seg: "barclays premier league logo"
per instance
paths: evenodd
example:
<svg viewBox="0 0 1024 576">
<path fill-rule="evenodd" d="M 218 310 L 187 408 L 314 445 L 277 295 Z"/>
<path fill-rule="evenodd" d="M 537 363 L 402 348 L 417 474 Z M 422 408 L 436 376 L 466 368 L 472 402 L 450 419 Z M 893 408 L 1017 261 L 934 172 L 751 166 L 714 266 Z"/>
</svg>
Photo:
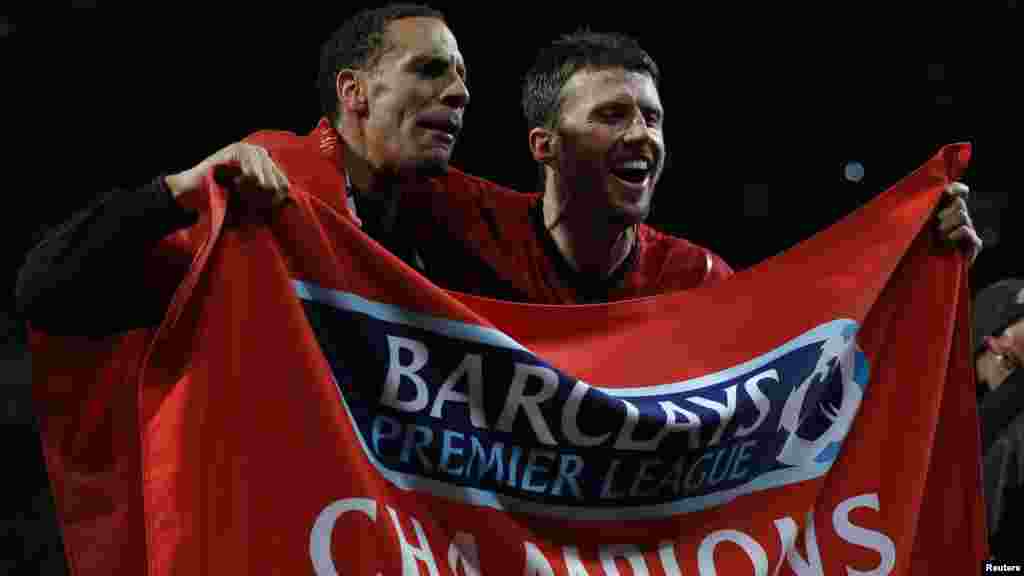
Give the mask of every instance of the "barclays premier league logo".
<svg viewBox="0 0 1024 576">
<path fill-rule="evenodd" d="M 866 358 L 855 342 L 856 327 L 852 323 L 822 343 L 819 356 L 811 373 L 792 390 L 782 408 L 779 427 L 787 434 L 776 460 L 781 464 L 801 467 L 810 463 L 827 463 L 835 459 L 861 403 L 868 380 L 868 368 Z"/>
<path fill-rule="evenodd" d="M 869 378 L 868 364 L 856 341 L 857 324 L 847 319 L 826 323 L 736 367 L 692 380 L 626 389 L 597 388 L 553 368 L 497 330 L 412 314 L 395 307 L 297 282 L 295 287 L 334 374 L 341 402 L 368 458 L 384 478 L 399 487 L 482 506 L 578 519 L 653 518 L 713 507 L 745 494 L 824 476 L 838 455 L 860 406 Z"/>
</svg>

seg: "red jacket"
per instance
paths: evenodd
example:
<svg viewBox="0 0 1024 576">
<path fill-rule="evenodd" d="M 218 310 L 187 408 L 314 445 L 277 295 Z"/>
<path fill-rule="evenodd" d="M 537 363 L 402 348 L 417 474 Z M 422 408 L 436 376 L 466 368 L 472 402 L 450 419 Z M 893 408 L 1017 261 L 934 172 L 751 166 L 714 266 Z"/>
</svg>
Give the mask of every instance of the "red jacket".
<svg viewBox="0 0 1024 576">
<path fill-rule="evenodd" d="M 403 220 L 414 228 L 415 241 L 426 261 L 426 275 L 436 284 L 452 290 L 505 299 L 553 304 L 569 304 L 582 300 L 576 287 L 568 285 L 560 256 L 533 223 L 530 216 L 538 206 L 540 195 L 521 193 L 450 167 L 445 176 L 434 179 L 422 189 L 404 193 L 400 213 Z M 615 301 L 693 288 L 729 277 L 733 272 L 721 257 L 684 239 L 670 236 L 641 223 L 636 247 L 601 299 Z M 299 138 L 289 133 L 265 131 L 251 136 L 247 141 L 266 147 L 275 157 L 301 150 L 322 160 L 312 173 L 288 174 L 306 185 L 314 181 L 327 190 L 336 189 L 340 192 L 329 200 L 340 212 L 345 208 L 342 156 L 337 134 L 326 120 L 322 119 L 312 134 Z"/>
<path fill-rule="evenodd" d="M 567 304 L 587 301 L 586 287 L 569 285 L 573 274 L 538 221 L 540 195 L 521 193 L 451 168 L 445 177 L 434 180 L 429 194 L 411 195 L 404 199 L 406 212 L 431 216 L 421 223 L 420 236 L 427 240 L 445 236 L 471 258 L 486 264 L 486 268 L 495 271 L 501 282 L 524 296 L 520 299 L 536 303 Z M 730 277 L 734 273 L 723 259 L 709 250 L 683 239 L 662 233 L 644 224 L 639 224 L 636 247 L 605 287 L 597 286 L 599 295 L 595 300 L 616 301 L 694 288 Z M 456 290 L 492 296 L 474 287 L 488 284 L 484 279 L 474 278 L 470 271 L 465 279 L 452 272 L 441 273 L 437 283 Z M 595 279 L 587 282 L 602 283 Z"/>
</svg>

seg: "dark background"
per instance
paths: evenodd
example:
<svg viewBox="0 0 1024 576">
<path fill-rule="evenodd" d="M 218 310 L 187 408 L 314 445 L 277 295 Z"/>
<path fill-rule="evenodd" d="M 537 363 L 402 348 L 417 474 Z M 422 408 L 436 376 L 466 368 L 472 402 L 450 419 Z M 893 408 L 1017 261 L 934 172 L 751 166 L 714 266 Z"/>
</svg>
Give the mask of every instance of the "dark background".
<svg viewBox="0 0 1024 576">
<path fill-rule="evenodd" d="M 453 164 L 473 173 L 526 191 L 533 188 L 535 173 L 519 108 L 519 81 L 540 44 L 580 26 L 633 33 L 658 62 L 665 78 L 660 92 L 666 111 L 666 136 L 672 162 L 658 189 L 651 223 L 716 250 L 736 268 L 745 268 L 806 238 L 898 181 L 949 142 L 970 141 L 975 153 L 964 181 L 972 188 L 971 212 L 988 245 L 972 270 L 972 289 L 1009 275 L 1024 276 L 1020 223 L 1010 226 L 1008 214 L 1020 214 L 1016 151 L 1022 89 L 1016 84 L 1021 66 L 1011 21 L 988 23 L 980 35 L 957 22 L 955 12 L 940 10 L 907 24 L 857 14 L 854 5 L 836 4 L 833 13 L 698 15 L 688 9 L 594 3 L 574 5 L 495 3 L 473 8 L 444 8 L 470 70 L 471 103 Z M 281 12 L 282 5 L 243 5 L 217 15 L 97 10 L 94 2 L 73 2 L 74 9 L 46 19 L 0 16 L 0 41 L 6 134 L 2 279 L 6 288 L 0 300 L 0 428 L 7 461 L 8 497 L 0 502 L 0 572 L 61 573 L 59 550 L 28 392 L 29 359 L 21 342 L 21 325 L 9 315 L 15 270 L 41 228 L 58 223 L 106 188 L 140 185 L 159 173 L 186 169 L 226 144 L 265 127 L 307 133 L 320 117 L 315 87 L 319 45 L 354 8 Z M 843 179 L 846 162 L 862 162 L 866 174 L 859 183 Z"/>
</svg>

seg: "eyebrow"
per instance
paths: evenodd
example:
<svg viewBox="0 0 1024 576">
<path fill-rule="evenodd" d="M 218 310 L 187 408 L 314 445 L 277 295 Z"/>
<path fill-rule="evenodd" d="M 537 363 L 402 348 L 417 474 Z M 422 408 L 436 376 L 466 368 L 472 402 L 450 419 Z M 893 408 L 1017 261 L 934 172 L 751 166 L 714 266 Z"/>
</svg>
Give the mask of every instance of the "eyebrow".
<svg viewBox="0 0 1024 576">
<path fill-rule="evenodd" d="M 599 109 L 611 106 L 633 106 L 635 103 L 641 110 L 655 112 L 660 116 L 664 116 L 664 108 L 654 102 L 650 102 L 642 100 L 638 100 L 634 101 L 630 96 L 624 94 L 620 94 L 609 99 L 601 103 L 597 104 L 596 108 Z"/>
<path fill-rule="evenodd" d="M 454 59 L 447 55 L 435 53 L 423 53 L 415 56 L 410 60 L 409 65 L 415 67 L 435 61 L 442 61 L 447 65 L 451 65 Z M 457 69 L 461 66 L 463 79 L 468 81 L 469 73 L 468 65 L 461 59 L 454 62 Z"/>
</svg>

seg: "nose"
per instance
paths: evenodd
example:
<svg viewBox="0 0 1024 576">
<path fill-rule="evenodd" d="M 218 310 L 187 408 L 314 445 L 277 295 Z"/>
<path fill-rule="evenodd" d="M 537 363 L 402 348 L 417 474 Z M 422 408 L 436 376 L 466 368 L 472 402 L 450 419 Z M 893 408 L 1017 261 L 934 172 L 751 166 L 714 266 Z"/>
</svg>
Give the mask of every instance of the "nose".
<svg viewBox="0 0 1024 576">
<path fill-rule="evenodd" d="M 1014 343 L 1015 345 L 1014 339 L 1009 335 L 1004 333 L 995 337 L 989 336 L 985 336 L 984 341 L 985 345 L 995 354 L 1003 354 L 1015 348 Z"/>
<path fill-rule="evenodd" d="M 467 107 L 470 100 L 470 96 L 467 85 L 462 77 L 454 73 L 454 79 L 446 88 L 441 97 L 442 103 L 449 107 L 456 109 L 461 109 Z"/>
<path fill-rule="evenodd" d="M 625 143 L 632 143 L 641 142 L 652 139 L 649 128 L 644 118 L 643 114 L 638 111 L 633 116 L 629 124 L 623 137 Z"/>
<path fill-rule="evenodd" d="M 983 339 L 985 346 L 991 351 L 998 354 L 1000 351 L 999 341 L 991 336 L 985 336 Z"/>
</svg>

